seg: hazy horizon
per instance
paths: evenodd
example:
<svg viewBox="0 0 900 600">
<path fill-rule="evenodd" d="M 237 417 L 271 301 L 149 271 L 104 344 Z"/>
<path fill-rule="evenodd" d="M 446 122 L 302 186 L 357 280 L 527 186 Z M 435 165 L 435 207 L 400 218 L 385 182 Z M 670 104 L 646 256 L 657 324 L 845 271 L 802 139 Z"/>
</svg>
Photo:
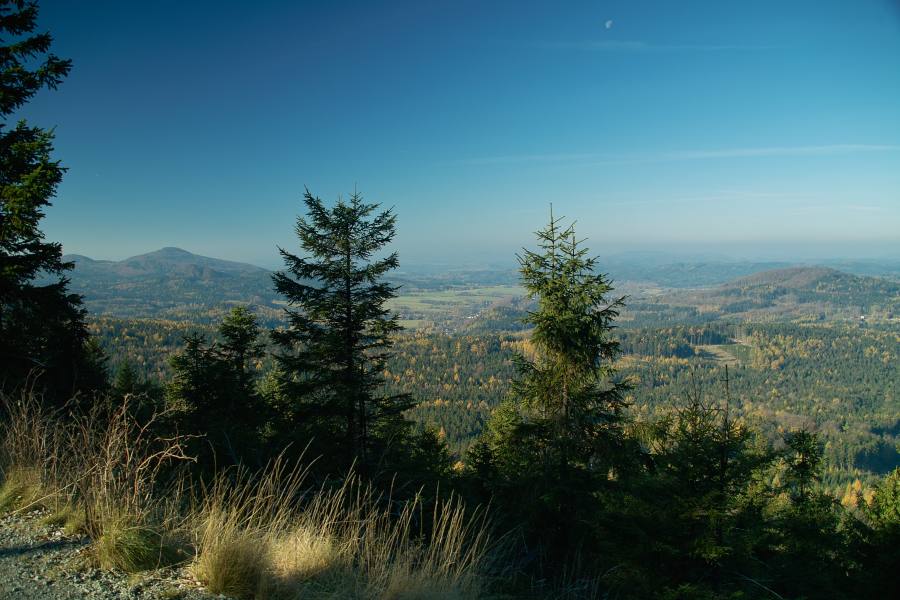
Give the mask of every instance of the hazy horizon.
<svg viewBox="0 0 900 600">
<path fill-rule="evenodd" d="M 637 264 L 651 262 L 659 264 L 701 262 L 773 262 L 811 264 L 845 261 L 875 262 L 882 261 L 891 263 L 900 261 L 900 248 L 871 244 L 847 247 L 829 245 L 794 248 L 788 246 L 744 247 L 737 243 L 724 246 L 709 245 L 672 247 L 644 246 L 609 248 L 609 252 L 603 252 L 592 245 L 593 254 L 600 257 L 599 266 L 603 270 L 605 260 L 615 263 Z M 455 270 L 510 269 L 517 267 L 516 254 L 522 248 L 516 248 L 506 256 L 487 253 L 440 255 L 431 257 L 425 256 L 409 256 L 401 252 L 400 270 Z M 201 256 L 249 264 L 275 271 L 284 267 L 275 251 L 269 257 L 245 257 L 238 255 L 217 254 L 193 247 L 189 244 L 176 245 L 151 248 L 131 254 L 90 255 L 85 253 L 63 250 L 67 256 L 78 255 L 100 261 L 119 261 L 173 247 Z M 534 244 L 524 244 L 528 248 Z"/>
</svg>

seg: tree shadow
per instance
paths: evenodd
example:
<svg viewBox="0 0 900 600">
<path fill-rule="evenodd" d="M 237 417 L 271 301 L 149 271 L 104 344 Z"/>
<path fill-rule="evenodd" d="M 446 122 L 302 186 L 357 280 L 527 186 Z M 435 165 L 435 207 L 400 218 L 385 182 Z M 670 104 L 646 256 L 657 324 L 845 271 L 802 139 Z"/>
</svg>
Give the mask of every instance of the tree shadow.
<svg viewBox="0 0 900 600">
<path fill-rule="evenodd" d="M 36 544 L 5 547 L 0 548 L 0 558 L 23 556 L 30 553 L 41 551 L 61 550 L 66 548 L 84 545 L 83 540 L 73 539 L 62 539 L 58 540 L 50 540 Z"/>
</svg>

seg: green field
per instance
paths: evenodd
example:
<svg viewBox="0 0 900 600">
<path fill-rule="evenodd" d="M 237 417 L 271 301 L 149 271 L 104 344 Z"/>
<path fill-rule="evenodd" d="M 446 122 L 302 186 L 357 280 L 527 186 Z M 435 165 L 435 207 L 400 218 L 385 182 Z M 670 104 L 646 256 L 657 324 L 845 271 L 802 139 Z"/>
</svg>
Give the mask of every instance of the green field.
<svg viewBox="0 0 900 600">
<path fill-rule="evenodd" d="M 388 308 L 400 315 L 402 324 L 409 329 L 415 329 L 436 325 L 453 326 L 474 318 L 484 309 L 490 306 L 509 302 L 525 293 L 521 286 L 497 285 L 480 287 L 455 287 L 441 290 L 413 291 L 405 293 L 401 290 L 401 295 L 388 302 Z"/>
</svg>

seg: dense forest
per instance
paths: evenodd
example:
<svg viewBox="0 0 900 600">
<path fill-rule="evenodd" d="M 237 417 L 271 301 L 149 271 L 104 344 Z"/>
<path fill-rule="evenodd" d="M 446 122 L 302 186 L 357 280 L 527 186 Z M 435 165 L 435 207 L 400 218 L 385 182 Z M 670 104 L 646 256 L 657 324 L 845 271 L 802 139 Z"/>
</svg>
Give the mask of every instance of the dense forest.
<svg viewBox="0 0 900 600">
<path fill-rule="evenodd" d="M 858 479 L 868 484 L 900 465 L 897 390 L 900 385 L 900 373 L 896 367 L 900 345 L 897 327 L 861 327 L 856 323 L 745 323 L 614 330 L 622 352 L 615 366 L 633 385 L 630 410 L 636 419 L 651 419 L 665 412 L 696 385 L 709 394 L 720 394 L 724 379 L 724 367 L 727 363 L 733 413 L 750 420 L 775 444 L 782 433 L 801 426 L 819 433 L 825 446 L 825 482 L 835 491 Z M 408 415 L 423 426 L 434 426 L 459 460 L 482 432 L 491 412 L 508 394 L 515 374 L 514 357 L 527 346 L 527 330 L 451 334 L 425 330 L 399 334 L 384 370 L 385 384 L 392 393 L 411 393 L 418 402 Z M 200 332 L 214 340 L 215 327 L 154 320 L 132 320 L 103 317 L 89 321 L 89 329 L 109 356 L 113 373 L 126 362 L 144 379 L 161 387 L 172 374 L 168 359 L 183 348 L 184 335 Z M 262 374 L 272 367 L 271 361 L 262 356 L 253 366 Z"/>
<path fill-rule="evenodd" d="M 50 53 L 51 36 L 36 33 L 37 4 L 0 0 L 0 475 L 0 512 L 42 509 L 89 545 L 86 556 L 100 568 L 139 571 L 181 564 L 212 593 L 244 598 L 833 598 L 886 597 L 897 588 L 900 530 L 900 334 L 897 283 L 814 268 L 769 271 L 712 288 L 651 291 L 634 302 L 617 287 L 569 221 L 553 214 L 520 255 L 516 280 L 494 273 L 459 277 L 395 278 L 401 259 L 393 249 L 397 214 L 355 193 L 329 204 L 306 189 L 295 225 L 296 247 L 279 248 L 284 267 L 273 273 L 221 261 L 200 261 L 175 248 L 105 266 L 78 257 L 79 268 L 91 270 L 98 289 L 70 290 L 73 263 L 63 258 L 61 244 L 46 241 L 39 227 L 65 172 L 53 155 L 53 131 L 10 118 L 40 90 L 61 85 L 72 65 Z"/>
</svg>

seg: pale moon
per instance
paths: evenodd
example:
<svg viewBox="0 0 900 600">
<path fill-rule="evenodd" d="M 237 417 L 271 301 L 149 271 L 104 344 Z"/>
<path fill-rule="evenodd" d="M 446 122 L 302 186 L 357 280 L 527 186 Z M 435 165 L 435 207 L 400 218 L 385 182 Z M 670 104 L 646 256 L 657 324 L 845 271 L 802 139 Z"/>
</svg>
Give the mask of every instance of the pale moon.
<svg viewBox="0 0 900 600">
<path fill-rule="evenodd" d="M 605 29 L 609 30 L 610 29 L 612 28 L 613 24 L 613 20 L 606 20 L 604 24 Z"/>
</svg>

